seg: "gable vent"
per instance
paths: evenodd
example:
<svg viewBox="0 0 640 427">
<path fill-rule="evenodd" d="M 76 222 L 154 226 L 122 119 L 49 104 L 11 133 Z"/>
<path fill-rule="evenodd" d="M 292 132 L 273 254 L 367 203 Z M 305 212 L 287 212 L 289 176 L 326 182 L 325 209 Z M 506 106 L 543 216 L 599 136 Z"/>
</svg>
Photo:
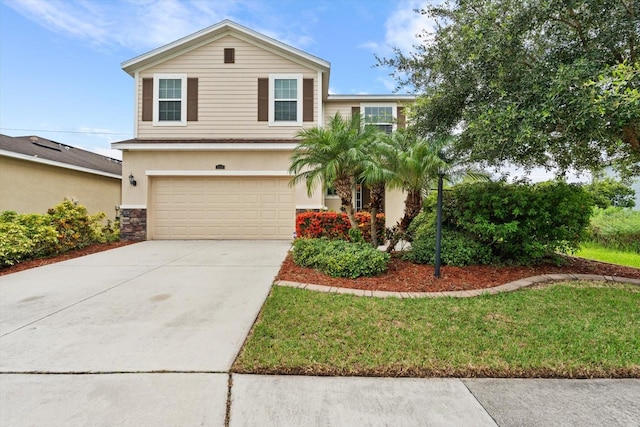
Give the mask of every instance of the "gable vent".
<svg viewBox="0 0 640 427">
<path fill-rule="evenodd" d="M 224 48 L 224 63 L 235 63 L 235 48 Z"/>
</svg>

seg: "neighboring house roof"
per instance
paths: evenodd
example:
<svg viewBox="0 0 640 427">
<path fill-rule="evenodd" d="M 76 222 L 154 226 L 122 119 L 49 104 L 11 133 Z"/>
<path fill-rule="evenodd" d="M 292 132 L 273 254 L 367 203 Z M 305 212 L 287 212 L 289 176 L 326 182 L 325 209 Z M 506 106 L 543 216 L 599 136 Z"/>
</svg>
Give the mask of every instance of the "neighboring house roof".
<svg viewBox="0 0 640 427">
<path fill-rule="evenodd" d="M 229 20 L 223 20 L 221 22 L 131 59 L 121 64 L 123 70 L 132 76 L 137 72 L 152 66 L 228 35 L 232 35 L 253 44 L 264 48 L 298 63 L 323 72 L 323 87 L 328 88 L 330 64 L 329 62 L 248 28 Z"/>
<path fill-rule="evenodd" d="M 122 172 L 122 162 L 119 160 L 36 136 L 13 137 L 0 134 L 0 156 L 10 157 L 90 173 L 116 178 L 121 178 Z"/>
</svg>

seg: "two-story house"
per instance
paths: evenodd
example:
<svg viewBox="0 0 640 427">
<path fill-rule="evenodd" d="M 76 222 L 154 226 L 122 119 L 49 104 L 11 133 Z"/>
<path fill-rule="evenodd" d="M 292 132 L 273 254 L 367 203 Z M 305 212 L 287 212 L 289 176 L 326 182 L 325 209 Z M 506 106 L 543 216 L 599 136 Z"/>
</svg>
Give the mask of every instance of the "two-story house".
<svg viewBox="0 0 640 427">
<path fill-rule="evenodd" d="M 135 139 L 113 143 L 113 148 L 123 150 L 123 179 L 121 214 L 121 232 L 124 239 L 290 239 L 295 231 L 295 211 L 308 210 L 339 209 L 340 201 L 321 187 L 308 197 L 305 185 L 290 186 L 290 156 L 297 143 L 296 134 L 304 127 L 320 127 L 338 111 L 346 117 L 357 111 L 369 122 L 390 131 L 404 124 L 404 107 L 416 98 L 409 95 L 332 95 L 328 94 L 330 63 L 326 61 L 230 21 L 225 21 L 125 62 L 121 67 L 134 78 Z M 389 224 L 394 222 L 402 215 L 403 201 L 401 192 L 387 192 L 385 206 Z M 366 193 L 359 187 L 354 189 L 356 208 L 366 205 Z"/>
</svg>

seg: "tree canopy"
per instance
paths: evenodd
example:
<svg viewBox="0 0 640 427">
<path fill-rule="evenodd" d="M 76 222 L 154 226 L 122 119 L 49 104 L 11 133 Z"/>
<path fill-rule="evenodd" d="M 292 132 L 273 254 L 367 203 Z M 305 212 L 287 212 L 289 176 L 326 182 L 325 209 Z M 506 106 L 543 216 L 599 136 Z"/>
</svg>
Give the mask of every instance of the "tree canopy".
<svg viewBox="0 0 640 427">
<path fill-rule="evenodd" d="M 456 149 L 469 155 L 471 160 L 494 166 L 508 162 L 527 168 L 538 166 L 558 168 L 561 173 L 571 168 L 581 171 L 599 170 L 609 162 L 624 178 L 640 174 L 640 7 L 637 0 L 452 0 L 420 11 L 427 18 L 434 19 L 437 24 L 433 32 L 424 31 L 414 53 L 404 54 L 397 49 L 393 58 L 379 59 L 380 65 L 391 66 L 399 84 L 411 86 L 421 94 L 412 112 L 416 131 L 424 136 L 460 132 Z"/>
</svg>

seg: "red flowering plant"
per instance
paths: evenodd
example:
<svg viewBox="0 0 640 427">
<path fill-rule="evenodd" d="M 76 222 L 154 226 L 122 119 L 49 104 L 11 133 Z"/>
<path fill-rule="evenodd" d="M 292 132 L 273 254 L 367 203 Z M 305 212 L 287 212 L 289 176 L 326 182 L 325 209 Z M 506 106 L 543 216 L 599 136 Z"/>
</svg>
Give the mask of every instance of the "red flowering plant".
<svg viewBox="0 0 640 427">
<path fill-rule="evenodd" d="M 296 233 L 297 237 L 312 238 L 323 238 L 349 240 L 349 221 L 346 213 L 328 212 L 305 212 L 297 215 L 296 220 Z M 366 241 L 370 241 L 371 215 L 367 212 L 357 212 L 355 216 L 359 228 Z M 382 213 L 377 215 L 378 221 L 378 236 L 384 236 L 384 231 L 385 217 Z"/>
</svg>

